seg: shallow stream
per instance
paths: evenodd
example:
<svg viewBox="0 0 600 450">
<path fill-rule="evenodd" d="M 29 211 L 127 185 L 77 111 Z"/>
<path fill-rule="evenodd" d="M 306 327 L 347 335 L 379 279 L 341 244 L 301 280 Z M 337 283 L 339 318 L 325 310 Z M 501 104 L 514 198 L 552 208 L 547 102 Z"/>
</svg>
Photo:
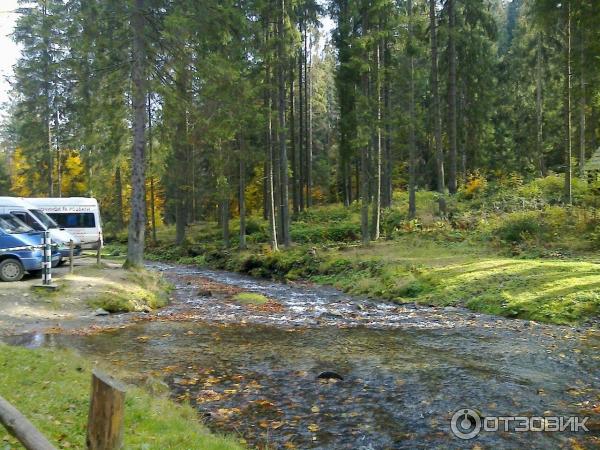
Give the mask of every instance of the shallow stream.
<svg viewBox="0 0 600 450">
<path fill-rule="evenodd" d="M 454 308 L 433 308 L 402 305 L 351 297 L 332 288 L 282 284 L 229 273 L 176 265 L 152 264 L 177 286 L 170 306 L 156 314 L 125 328 L 86 336 L 53 334 L 12 337 L 10 342 L 23 345 L 68 347 L 134 371 L 165 379 L 174 398 L 192 403 L 211 429 L 236 434 L 251 445 L 278 448 L 362 449 L 473 448 L 476 444 L 484 448 L 573 448 L 575 441 L 587 448 L 600 448 L 600 338 L 596 330 L 589 328 L 574 329 L 492 317 Z M 466 442 L 451 435 L 450 418 L 459 408 L 473 408 L 485 416 L 512 416 L 589 415 L 596 428 L 588 433 L 481 432 L 477 438 Z M 243 306 L 227 300 L 227 287 L 262 293 L 275 301 L 263 308 Z M 338 373 L 344 380 L 318 379 L 318 374 L 327 371 Z"/>
</svg>

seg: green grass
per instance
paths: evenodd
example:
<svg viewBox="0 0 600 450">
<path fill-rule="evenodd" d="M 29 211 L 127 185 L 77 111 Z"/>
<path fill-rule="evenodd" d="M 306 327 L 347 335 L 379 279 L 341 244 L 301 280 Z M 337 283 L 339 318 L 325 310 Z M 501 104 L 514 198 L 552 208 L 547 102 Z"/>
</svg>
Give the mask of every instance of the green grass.
<svg viewBox="0 0 600 450">
<path fill-rule="evenodd" d="M 416 246 L 383 243 L 352 251 L 348 261 L 354 261 L 350 270 L 314 276 L 312 280 L 332 284 L 351 293 L 392 299 L 401 302 L 413 302 L 437 306 L 462 305 L 477 311 L 510 317 L 515 317 L 559 324 L 575 324 L 598 315 L 600 311 L 600 266 L 591 262 L 505 258 L 484 252 L 469 254 L 463 246 L 430 245 Z M 340 266 L 340 252 L 334 251 L 325 254 L 325 265 L 331 266 L 334 260 Z"/>
<path fill-rule="evenodd" d="M 0 371 L 2 375 L 0 394 L 18 409 L 58 448 L 85 448 L 85 436 L 91 380 L 91 364 L 67 351 L 34 350 L 0 345 Z M 162 394 L 151 395 L 142 389 L 133 387 L 126 394 L 125 423 L 125 448 L 150 450 L 179 449 L 183 450 L 200 449 L 229 450 L 241 448 L 233 439 L 210 434 L 198 421 L 198 417 L 190 406 L 174 404 Z M 0 426 L 0 448 L 17 448 L 16 439 L 9 437 Z"/>
<path fill-rule="evenodd" d="M 245 305 L 262 305 L 268 302 L 268 298 L 262 294 L 251 292 L 244 292 L 236 294 L 232 298 L 232 300 L 238 303 Z"/>
</svg>

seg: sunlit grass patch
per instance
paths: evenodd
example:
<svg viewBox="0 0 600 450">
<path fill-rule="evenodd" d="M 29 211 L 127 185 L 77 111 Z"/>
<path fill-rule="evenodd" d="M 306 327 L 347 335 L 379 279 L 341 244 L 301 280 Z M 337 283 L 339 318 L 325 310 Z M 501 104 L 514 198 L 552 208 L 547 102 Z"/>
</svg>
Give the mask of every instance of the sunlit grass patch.
<svg viewBox="0 0 600 450">
<path fill-rule="evenodd" d="M 245 305 L 263 305 L 268 302 L 268 298 L 260 293 L 248 292 L 244 292 L 236 294 L 232 298 L 232 300 L 238 303 Z"/>
<path fill-rule="evenodd" d="M 101 308 L 110 312 L 125 312 L 140 311 L 159 308 L 167 304 L 170 287 L 157 273 L 141 269 L 124 270 L 120 268 L 108 268 L 86 267 L 77 269 L 75 273 L 67 275 L 60 280 L 62 288 L 71 292 L 81 292 L 81 295 L 86 297 L 88 304 L 94 308 Z"/>
</svg>

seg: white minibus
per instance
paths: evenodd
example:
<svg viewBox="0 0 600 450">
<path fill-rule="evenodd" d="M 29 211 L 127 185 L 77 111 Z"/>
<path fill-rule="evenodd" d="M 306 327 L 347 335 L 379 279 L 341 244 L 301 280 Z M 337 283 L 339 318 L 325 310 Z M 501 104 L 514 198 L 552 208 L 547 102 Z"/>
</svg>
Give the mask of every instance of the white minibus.
<svg viewBox="0 0 600 450">
<path fill-rule="evenodd" d="M 87 249 L 97 249 L 99 244 L 102 247 L 103 243 L 101 220 L 98 202 L 95 198 L 77 197 L 67 197 L 63 198 L 29 198 L 26 200 L 34 205 L 53 219 L 59 226 L 75 236 L 81 241 L 82 248 Z"/>
</svg>

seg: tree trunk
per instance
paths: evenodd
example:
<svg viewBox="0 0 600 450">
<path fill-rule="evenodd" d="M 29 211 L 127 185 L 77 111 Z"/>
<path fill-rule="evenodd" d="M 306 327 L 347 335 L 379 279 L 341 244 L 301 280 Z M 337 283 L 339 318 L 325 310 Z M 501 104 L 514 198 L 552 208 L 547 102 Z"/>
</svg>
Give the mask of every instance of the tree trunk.
<svg viewBox="0 0 600 450">
<path fill-rule="evenodd" d="M 303 156 L 303 175 L 302 188 L 304 192 L 305 204 L 304 206 L 308 205 L 307 182 L 308 155 L 309 139 L 308 140 L 309 128 L 309 96 L 308 87 L 309 83 L 308 74 L 308 61 L 309 57 L 308 50 L 308 39 L 307 22 L 305 19 L 303 22 L 304 27 L 303 36 L 303 68 L 304 72 L 303 77 L 304 85 L 303 83 L 304 95 L 304 134 L 303 138 L 305 142 L 305 152 Z"/>
<path fill-rule="evenodd" d="M 42 49 L 44 86 L 45 108 L 44 126 L 45 126 L 47 149 L 47 172 L 48 194 L 49 197 L 54 197 L 53 165 L 52 144 L 51 119 L 50 80 L 50 50 L 51 46 L 48 35 L 46 34 L 43 39 L 43 51 Z M 45 1 L 42 5 L 42 12 L 44 27 L 45 29 L 48 16 L 47 5 Z"/>
<path fill-rule="evenodd" d="M 128 236 L 128 251 L 125 266 L 129 267 L 142 266 L 144 261 L 144 244 L 146 217 L 145 196 L 145 112 L 146 90 L 145 70 L 146 60 L 144 40 L 145 18 L 145 0 L 135 0 L 131 23 L 133 35 L 133 68 L 132 72 L 133 90 L 133 105 L 134 111 L 133 126 L 134 134 L 133 141 L 131 195 L 130 207 L 131 211 Z"/>
<path fill-rule="evenodd" d="M 280 8 L 278 30 L 278 102 L 278 123 L 280 168 L 280 183 L 281 197 L 280 214 L 282 226 L 282 239 L 284 246 L 289 247 L 291 243 L 289 229 L 289 205 L 288 182 L 288 165 L 286 137 L 286 116 L 285 118 L 286 102 L 285 69 L 285 53 L 284 42 L 285 32 L 284 28 L 285 0 L 280 0 Z"/>
<path fill-rule="evenodd" d="M 298 190 L 299 186 L 298 179 L 298 152 L 296 146 L 295 108 L 296 107 L 295 98 L 295 75 L 294 70 L 295 64 L 295 60 L 293 57 L 290 66 L 289 89 L 289 113 L 290 135 L 290 144 L 292 168 L 292 172 L 293 176 L 292 181 L 292 204 L 294 216 L 298 214 L 300 210 L 299 203 L 299 194 Z"/>
<path fill-rule="evenodd" d="M 313 121 L 312 98 L 312 38 L 311 36 L 307 57 L 307 63 L 305 67 L 306 75 L 305 86 L 306 84 L 306 101 L 307 123 L 307 144 L 306 167 L 306 193 L 307 207 L 312 207 L 312 187 L 313 183 L 312 176 L 313 154 Z"/>
<path fill-rule="evenodd" d="M 539 172 L 542 177 L 546 174 L 545 168 L 543 146 L 543 97 L 542 72 L 543 68 L 542 61 L 542 52 L 541 35 L 539 32 L 537 38 L 536 73 L 536 123 L 537 127 L 536 138 L 536 151 L 537 155 Z"/>
<path fill-rule="evenodd" d="M 434 143 L 436 162 L 436 184 L 438 193 L 444 194 L 445 190 L 444 157 L 442 142 L 442 125 L 438 81 L 439 76 L 438 71 L 438 54 L 437 31 L 436 0 L 430 0 L 429 3 L 431 55 L 431 81 L 432 119 L 434 130 Z"/>
<path fill-rule="evenodd" d="M 579 174 L 580 178 L 584 178 L 586 154 L 586 145 L 585 141 L 586 127 L 586 101 L 585 68 L 585 38 L 583 28 L 580 32 L 580 90 L 579 121 Z"/>
<path fill-rule="evenodd" d="M 448 188 L 450 193 L 453 194 L 457 192 L 457 109 L 456 86 L 457 79 L 456 76 L 456 51 L 455 0 L 447 0 L 449 30 L 448 31 L 448 65 L 449 69 L 448 90 L 448 135 L 450 150 L 450 163 Z"/>
<path fill-rule="evenodd" d="M 123 202 L 123 189 L 120 162 L 115 169 L 115 205 L 116 213 L 115 220 L 117 231 L 121 231 L 124 227 L 123 210 L 124 207 Z"/>
<path fill-rule="evenodd" d="M 386 39 L 383 44 L 384 64 L 384 72 L 383 76 L 384 82 L 384 112 L 383 116 L 385 133 L 384 142 L 384 174 L 382 186 L 383 191 L 383 195 L 382 207 L 387 208 L 391 207 L 393 194 L 392 185 L 392 181 L 393 175 L 392 171 L 393 163 L 392 165 L 391 143 L 392 136 L 391 117 L 391 87 L 389 70 L 391 63 L 391 53 L 389 48 L 389 44 Z"/>
<path fill-rule="evenodd" d="M 564 25 L 565 29 L 564 54 L 565 59 L 564 64 L 564 128 L 565 153 L 564 155 L 565 161 L 565 170 L 564 199 L 565 203 L 572 204 L 572 171 L 571 162 L 572 150 L 571 95 L 571 0 L 566 0 L 564 5 L 565 23 Z"/>
<path fill-rule="evenodd" d="M 370 200 L 369 189 L 370 185 L 369 168 L 369 145 L 370 138 L 361 144 L 360 171 L 359 196 L 361 200 L 361 237 L 363 245 L 370 243 L 369 216 L 369 206 Z M 367 100 L 369 97 L 369 75 L 368 70 L 363 68 L 362 81 L 362 94 Z M 365 50 L 363 55 L 365 67 L 369 67 L 369 59 L 368 50 Z M 363 20 L 364 33 L 366 34 L 368 29 L 368 17 L 365 13 Z"/>
<path fill-rule="evenodd" d="M 415 132 L 415 103 L 414 70 L 414 59 L 412 46 L 413 34 L 413 30 L 412 19 L 413 15 L 412 6 L 412 0 L 408 0 L 407 6 L 408 12 L 408 41 L 407 48 L 409 60 L 409 208 L 408 215 L 409 219 L 413 219 L 416 215 L 416 176 L 417 156 Z"/>
<path fill-rule="evenodd" d="M 148 145 L 150 176 L 150 206 L 151 222 L 152 240 L 155 245 L 157 241 L 156 228 L 156 216 L 155 193 L 154 176 L 152 167 L 153 151 L 152 120 L 151 95 L 148 95 Z"/>
<path fill-rule="evenodd" d="M 238 200 L 239 208 L 240 225 L 239 246 L 240 250 L 246 249 L 246 211 L 245 196 L 246 182 L 245 165 L 246 151 L 244 138 L 240 134 L 239 141 L 239 196 Z"/>
<path fill-rule="evenodd" d="M 305 130 L 305 112 L 304 98 L 305 88 L 304 72 L 305 60 L 304 53 L 300 47 L 298 61 L 298 80 L 299 102 L 299 124 L 298 145 L 299 149 L 298 154 L 298 185 L 299 207 L 300 211 L 304 211 L 304 152 Z M 300 32 L 303 33 L 301 21 Z"/>
<path fill-rule="evenodd" d="M 278 251 L 278 245 L 275 204 L 274 189 L 274 177 L 273 168 L 274 154 L 272 134 L 272 113 L 271 80 L 270 57 L 267 55 L 265 66 L 265 79 L 266 83 L 265 94 L 265 111 L 267 118 L 267 128 L 266 132 L 267 148 L 267 158 L 265 178 L 266 183 L 267 203 L 267 214 L 269 225 L 269 229 L 272 251 Z M 269 42 L 269 29 L 267 24 L 265 48 L 268 48 Z"/>
<path fill-rule="evenodd" d="M 376 126 L 375 147 L 376 155 L 375 168 L 376 172 L 372 218 L 372 236 L 373 240 L 378 240 L 380 236 L 381 199 L 382 197 L 382 133 L 381 128 L 382 108 L 381 85 L 381 52 L 380 45 L 377 43 L 375 51 L 375 90 L 376 112 Z"/>
</svg>

